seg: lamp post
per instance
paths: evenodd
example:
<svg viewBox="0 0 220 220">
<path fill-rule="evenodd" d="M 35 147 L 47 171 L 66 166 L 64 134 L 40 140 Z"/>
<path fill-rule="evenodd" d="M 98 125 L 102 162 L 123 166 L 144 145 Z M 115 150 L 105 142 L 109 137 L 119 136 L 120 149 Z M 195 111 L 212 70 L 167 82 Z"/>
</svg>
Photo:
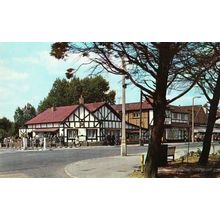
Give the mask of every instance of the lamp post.
<svg viewBox="0 0 220 220">
<path fill-rule="evenodd" d="M 124 73 L 122 76 L 122 126 L 121 147 L 121 156 L 127 156 L 127 152 L 126 135 L 126 129 L 125 112 L 125 108 L 126 92 L 126 85 L 125 81 L 126 77 Z M 126 67 L 123 55 L 122 57 L 122 67 L 126 72 Z"/>
<path fill-rule="evenodd" d="M 192 133 L 191 140 L 192 138 L 192 143 L 194 143 L 194 100 L 197 98 L 201 98 L 201 96 L 196 96 L 192 98 Z"/>
<path fill-rule="evenodd" d="M 139 143 L 140 147 L 144 145 L 144 143 L 142 143 L 142 89 L 140 92 L 140 119 L 139 134 Z"/>
</svg>

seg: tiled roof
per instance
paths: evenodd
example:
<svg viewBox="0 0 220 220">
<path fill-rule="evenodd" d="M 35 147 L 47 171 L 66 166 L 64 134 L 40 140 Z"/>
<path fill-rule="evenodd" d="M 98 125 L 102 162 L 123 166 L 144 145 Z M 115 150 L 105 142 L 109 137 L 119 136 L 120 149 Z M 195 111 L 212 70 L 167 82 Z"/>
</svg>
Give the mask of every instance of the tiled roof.
<svg viewBox="0 0 220 220">
<path fill-rule="evenodd" d="M 139 102 L 135 103 L 127 103 L 125 109 L 126 107 L 126 111 L 129 111 L 140 110 L 140 106 L 141 106 Z M 142 104 L 142 108 L 143 110 L 146 109 L 152 109 L 152 105 L 146 101 L 145 100 Z M 120 111 L 122 110 L 122 106 L 121 104 L 117 104 L 115 105 L 111 105 L 116 111 Z"/>
<path fill-rule="evenodd" d="M 73 112 L 77 109 L 78 105 L 71 105 L 73 106 L 68 106 L 56 107 L 55 110 L 52 110 L 52 108 L 50 108 L 39 114 L 37 116 L 30 120 L 25 123 L 27 125 L 32 124 L 47 123 L 62 122 Z"/>
<path fill-rule="evenodd" d="M 54 108 L 57 109 L 54 111 L 50 108 L 43 112 L 38 115 L 24 124 L 28 125 L 31 124 L 47 123 L 62 122 L 73 112 L 77 109 L 79 105 L 73 105 L 71 106 L 66 106 L 58 107 Z M 93 112 L 95 111 L 102 106 L 106 104 L 105 102 L 99 102 L 95 103 L 91 103 L 85 104 L 84 105 L 89 111 Z"/>
<path fill-rule="evenodd" d="M 92 112 L 96 111 L 96 110 L 107 103 L 103 102 L 98 102 L 96 103 L 92 103 L 84 104 L 87 109 Z"/>
</svg>

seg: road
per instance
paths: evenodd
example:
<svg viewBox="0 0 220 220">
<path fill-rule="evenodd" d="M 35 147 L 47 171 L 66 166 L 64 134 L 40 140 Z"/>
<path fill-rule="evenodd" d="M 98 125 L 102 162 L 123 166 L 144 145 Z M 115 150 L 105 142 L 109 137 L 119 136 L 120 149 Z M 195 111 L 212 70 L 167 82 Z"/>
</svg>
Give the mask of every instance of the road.
<svg viewBox="0 0 220 220">
<path fill-rule="evenodd" d="M 0 177 L 20 177 L 43 178 L 63 178 L 68 177 L 64 171 L 65 166 L 70 163 L 93 158 L 112 156 L 120 155 L 120 147 L 106 146 L 100 147 L 77 148 L 71 149 L 65 149 L 46 151 L 31 151 L 7 152 L 1 151 L 0 156 Z M 142 153 L 147 151 L 147 147 L 128 146 L 128 154 Z"/>
<path fill-rule="evenodd" d="M 42 151 L 10 151 L 6 150 L 0 151 L 0 177 L 16 177 L 51 178 L 63 178 L 68 177 L 64 171 L 64 167 L 70 163 L 88 159 L 97 158 L 120 155 L 120 147 L 108 146 L 102 146 L 98 147 L 91 147 L 83 148 L 65 149 Z M 175 145 L 177 146 L 175 154 L 175 158 L 182 156 L 188 152 L 188 146 L 189 148 L 189 152 L 192 151 L 196 152 L 198 148 L 202 149 L 202 143 L 188 143 L 172 143 L 171 145 Z M 147 147 L 132 146 L 128 146 L 128 154 L 145 153 L 147 152 Z M 220 149 L 220 145 L 215 143 L 214 153 L 218 152 Z M 211 153 L 213 153 L 213 148 L 211 148 Z"/>
</svg>

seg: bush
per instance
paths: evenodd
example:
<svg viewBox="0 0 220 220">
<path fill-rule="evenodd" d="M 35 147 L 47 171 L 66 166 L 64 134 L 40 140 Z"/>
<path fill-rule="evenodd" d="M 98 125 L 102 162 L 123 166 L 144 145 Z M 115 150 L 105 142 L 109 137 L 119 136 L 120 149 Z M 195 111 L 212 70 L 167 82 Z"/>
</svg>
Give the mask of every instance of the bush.
<svg viewBox="0 0 220 220">
<path fill-rule="evenodd" d="M 200 156 L 202 152 L 198 147 L 197 150 L 197 155 Z"/>
<path fill-rule="evenodd" d="M 2 143 L 4 138 L 7 137 L 7 132 L 5 130 L 1 129 L 0 130 L 0 142 Z"/>
<path fill-rule="evenodd" d="M 189 154 L 189 156 L 193 157 L 195 154 L 194 150 L 193 152 L 192 150 Z"/>
</svg>

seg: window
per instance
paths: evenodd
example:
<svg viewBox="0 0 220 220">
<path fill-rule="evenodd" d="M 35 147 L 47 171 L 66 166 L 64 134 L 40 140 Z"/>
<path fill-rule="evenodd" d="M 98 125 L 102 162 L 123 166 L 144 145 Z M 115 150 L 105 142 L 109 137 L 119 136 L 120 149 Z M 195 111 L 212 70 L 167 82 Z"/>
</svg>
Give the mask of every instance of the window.
<svg viewBox="0 0 220 220">
<path fill-rule="evenodd" d="M 72 130 L 68 130 L 68 138 L 71 139 L 75 139 L 78 135 L 78 130 L 76 129 L 70 129 Z"/>
<path fill-rule="evenodd" d="M 188 115 L 186 114 L 181 114 L 181 120 L 188 121 Z"/>
<path fill-rule="evenodd" d="M 84 127 L 85 125 L 84 121 L 80 121 L 80 127 Z"/>
<path fill-rule="evenodd" d="M 165 111 L 166 117 L 166 118 L 170 118 L 171 116 L 171 112 L 167 110 Z"/>
<path fill-rule="evenodd" d="M 173 113 L 173 118 L 176 119 L 178 118 L 178 114 L 177 113 Z"/>
<path fill-rule="evenodd" d="M 166 129 L 166 139 L 169 140 L 187 140 L 188 136 L 187 130 L 183 128 L 168 128 L 170 129 Z"/>
<path fill-rule="evenodd" d="M 97 139 L 97 129 L 87 129 L 87 139 L 88 139 L 92 140 Z"/>
<path fill-rule="evenodd" d="M 134 112 L 133 113 L 133 118 L 139 118 L 140 116 L 140 112 L 138 111 Z"/>
</svg>

